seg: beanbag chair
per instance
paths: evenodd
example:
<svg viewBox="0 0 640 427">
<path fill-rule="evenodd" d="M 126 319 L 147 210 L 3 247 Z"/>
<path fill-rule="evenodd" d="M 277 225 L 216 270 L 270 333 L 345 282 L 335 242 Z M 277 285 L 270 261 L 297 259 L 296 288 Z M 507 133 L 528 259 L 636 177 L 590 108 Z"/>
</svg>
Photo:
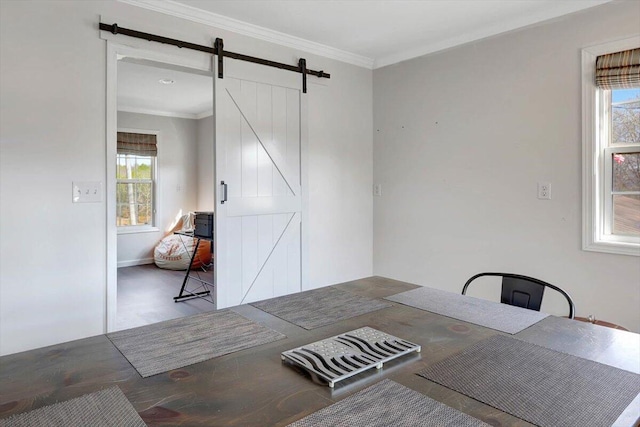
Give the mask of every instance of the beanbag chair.
<svg viewBox="0 0 640 427">
<path fill-rule="evenodd" d="M 192 254 L 196 244 L 197 239 L 187 236 L 172 233 L 178 230 L 187 232 L 193 230 L 193 213 L 185 214 L 170 234 L 166 236 L 158 243 L 154 249 L 154 262 L 160 268 L 174 270 L 185 270 L 188 268 Z M 192 269 L 197 269 L 211 262 L 211 242 L 206 240 L 201 240 L 192 265 Z"/>
</svg>

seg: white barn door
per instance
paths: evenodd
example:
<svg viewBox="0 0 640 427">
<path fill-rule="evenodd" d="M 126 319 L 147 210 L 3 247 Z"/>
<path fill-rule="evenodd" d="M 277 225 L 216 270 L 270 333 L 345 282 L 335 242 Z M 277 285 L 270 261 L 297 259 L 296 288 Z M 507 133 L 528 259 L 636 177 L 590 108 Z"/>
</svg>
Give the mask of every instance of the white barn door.
<svg viewBox="0 0 640 427">
<path fill-rule="evenodd" d="M 301 76 L 297 73 L 225 58 L 223 79 L 217 78 L 217 69 L 214 75 L 215 101 L 216 206 L 215 213 L 215 275 L 217 308 L 223 308 L 301 291 L 305 274 L 303 229 L 306 218 L 305 200 L 303 196 L 306 167 L 306 102 L 301 90 Z"/>
</svg>

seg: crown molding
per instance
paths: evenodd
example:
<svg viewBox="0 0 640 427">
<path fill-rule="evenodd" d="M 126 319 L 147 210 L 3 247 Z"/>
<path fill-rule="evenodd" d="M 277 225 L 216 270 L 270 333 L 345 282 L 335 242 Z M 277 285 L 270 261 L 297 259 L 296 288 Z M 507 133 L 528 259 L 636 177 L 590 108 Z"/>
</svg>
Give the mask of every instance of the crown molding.
<svg viewBox="0 0 640 427">
<path fill-rule="evenodd" d="M 213 116 L 214 113 L 213 110 L 209 110 L 197 114 L 196 117 L 196 119 L 200 119 L 208 117 Z"/>
<path fill-rule="evenodd" d="M 276 31 L 193 7 L 170 0 L 117 0 L 120 2 L 158 12 L 240 34 L 299 50 L 369 69 L 373 69 L 374 59 L 345 51 Z"/>
<path fill-rule="evenodd" d="M 198 114 L 182 113 L 177 113 L 168 111 L 160 110 L 156 110 L 144 108 L 122 106 L 118 106 L 118 112 L 124 112 L 131 113 L 144 114 L 156 116 L 168 117 L 188 119 L 199 119 L 201 114 L 206 114 L 206 112 Z"/>
<path fill-rule="evenodd" d="M 554 3 L 554 7 L 548 8 L 544 10 L 515 19 L 507 20 L 498 24 L 455 36 L 451 38 L 428 44 L 416 48 L 396 52 L 396 53 L 379 58 L 374 61 L 373 69 L 376 69 L 441 51 L 502 34 L 513 31 L 517 31 L 552 19 L 561 18 L 572 13 L 583 11 L 590 8 L 611 2 L 613 0 L 590 0 L 591 5 L 586 8 L 574 2 L 567 1 L 563 2 L 559 1 Z"/>
<path fill-rule="evenodd" d="M 118 106 L 118 112 L 122 112 L 133 113 L 176 118 L 193 119 L 197 120 L 208 117 L 213 116 L 213 110 L 204 111 L 196 114 L 184 113 L 179 113 L 161 110 L 156 110 L 144 108 L 122 106 Z"/>
</svg>

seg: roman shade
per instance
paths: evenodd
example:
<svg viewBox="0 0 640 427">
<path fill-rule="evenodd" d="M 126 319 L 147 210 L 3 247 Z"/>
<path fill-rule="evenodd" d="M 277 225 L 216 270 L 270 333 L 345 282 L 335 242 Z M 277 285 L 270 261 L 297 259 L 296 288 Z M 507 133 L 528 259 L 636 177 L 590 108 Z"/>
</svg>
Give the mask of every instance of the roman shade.
<svg viewBox="0 0 640 427">
<path fill-rule="evenodd" d="M 614 89 L 640 87 L 640 48 L 598 56 L 596 60 L 596 86 L 603 89 Z"/>
<path fill-rule="evenodd" d="M 157 136 L 152 134 L 146 134 L 123 132 L 117 132 L 117 154 L 129 154 L 141 156 L 157 156 Z"/>
</svg>

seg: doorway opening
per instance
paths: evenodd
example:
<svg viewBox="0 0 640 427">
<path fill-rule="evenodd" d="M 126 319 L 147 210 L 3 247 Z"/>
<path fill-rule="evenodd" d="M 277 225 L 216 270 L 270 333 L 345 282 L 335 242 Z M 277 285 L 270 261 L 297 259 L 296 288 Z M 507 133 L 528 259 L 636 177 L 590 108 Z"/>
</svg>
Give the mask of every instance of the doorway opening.
<svg viewBox="0 0 640 427">
<path fill-rule="evenodd" d="M 201 241 L 191 264 L 196 239 L 175 232 L 194 230 L 194 212 L 214 212 L 214 160 L 213 75 L 210 69 L 192 68 L 179 64 L 179 58 L 164 62 L 151 53 L 111 45 L 108 78 L 112 97 L 108 113 L 107 182 L 108 238 L 107 332 L 136 327 L 216 309 L 212 301 L 196 298 L 175 304 L 173 297 L 178 296 L 186 274 L 199 278 L 213 287 L 213 244 L 209 241 Z M 188 286 L 196 291 L 202 283 L 189 280 Z"/>
</svg>

